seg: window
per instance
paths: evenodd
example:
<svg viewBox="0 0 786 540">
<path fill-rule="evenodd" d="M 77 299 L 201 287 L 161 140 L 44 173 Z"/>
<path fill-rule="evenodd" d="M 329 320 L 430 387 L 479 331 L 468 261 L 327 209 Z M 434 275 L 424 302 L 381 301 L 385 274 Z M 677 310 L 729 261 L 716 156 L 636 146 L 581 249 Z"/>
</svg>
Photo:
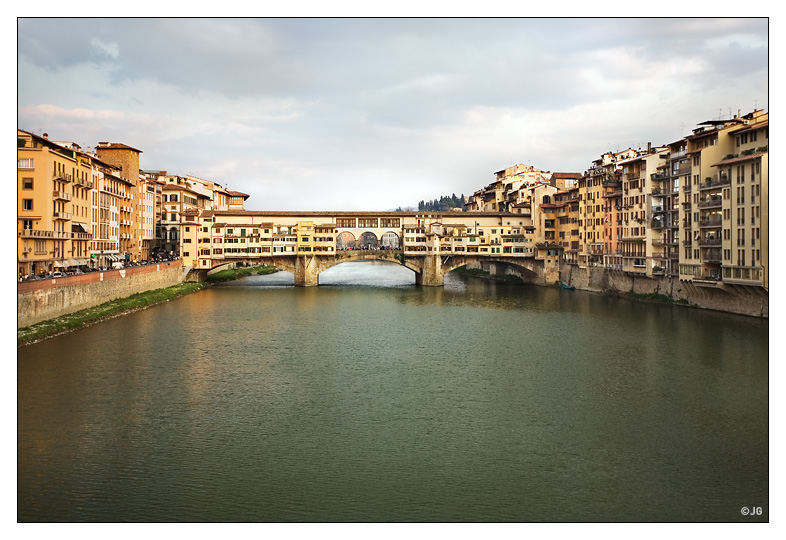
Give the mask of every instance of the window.
<svg viewBox="0 0 786 540">
<path fill-rule="evenodd" d="M 33 200 L 31 199 L 23 199 L 23 209 L 26 210 L 33 210 Z"/>
<path fill-rule="evenodd" d="M 32 220 L 23 220 L 23 229 L 26 230 L 32 230 Z"/>
<path fill-rule="evenodd" d="M 24 159 L 18 159 L 18 169 L 34 169 L 34 160 L 31 158 L 28 158 Z"/>
<path fill-rule="evenodd" d="M 23 189 L 33 189 L 33 178 L 23 178 Z"/>
<path fill-rule="evenodd" d="M 183 252 L 183 256 L 185 257 L 189 257 L 190 255 L 190 253 L 188 252 Z"/>
</svg>

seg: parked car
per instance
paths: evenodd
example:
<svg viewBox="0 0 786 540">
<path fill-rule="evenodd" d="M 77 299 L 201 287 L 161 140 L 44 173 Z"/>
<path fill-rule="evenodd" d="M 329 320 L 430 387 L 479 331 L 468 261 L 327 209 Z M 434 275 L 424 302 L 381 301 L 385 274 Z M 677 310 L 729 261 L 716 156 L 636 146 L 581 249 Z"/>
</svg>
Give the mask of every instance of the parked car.
<svg viewBox="0 0 786 540">
<path fill-rule="evenodd" d="M 63 273 L 59 271 L 55 271 L 52 275 L 51 277 L 53 278 L 57 278 L 64 277 L 64 275 Z"/>
</svg>

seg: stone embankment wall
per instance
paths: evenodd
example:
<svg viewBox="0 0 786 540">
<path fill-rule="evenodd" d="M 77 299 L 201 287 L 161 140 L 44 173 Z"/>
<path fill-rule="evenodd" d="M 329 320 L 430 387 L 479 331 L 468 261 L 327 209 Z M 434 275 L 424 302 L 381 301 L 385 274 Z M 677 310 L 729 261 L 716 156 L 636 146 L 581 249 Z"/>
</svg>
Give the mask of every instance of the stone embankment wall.
<svg viewBox="0 0 786 540">
<path fill-rule="evenodd" d="M 659 294 L 669 298 L 677 304 L 763 318 L 769 318 L 769 301 L 768 292 L 760 287 L 725 284 L 721 287 L 703 287 L 671 277 L 656 277 L 634 276 L 620 271 L 597 267 L 581 268 L 575 265 L 561 264 L 559 280 L 566 284 L 575 286 L 579 290 L 583 290 L 626 297 L 629 292 L 639 295 Z M 516 276 L 526 282 L 540 285 L 544 284 L 528 271 L 512 265 L 497 263 L 490 263 L 485 262 L 466 264 L 467 268 L 478 268 L 497 275 L 502 274 Z"/>
<path fill-rule="evenodd" d="M 141 292 L 172 286 L 181 282 L 183 278 L 181 260 L 103 272 L 93 272 L 82 275 L 18 283 L 17 298 L 18 328 L 98 305 L 111 300 L 128 296 Z"/>
<path fill-rule="evenodd" d="M 668 297 L 674 302 L 695 307 L 764 318 L 768 318 L 769 301 L 768 292 L 761 287 L 743 286 L 725 284 L 721 287 L 703 287 L 671 277 L 658 277 L 634 276 L 620 271 L 597 267 L 580 268 L 574 265 L 563 265 L 560 271 L 561 281 L 578 289 L 597 292 L 616 294 L 623 296 L 630 292 L 643 295 L 654 293 Z"/>
</svg>

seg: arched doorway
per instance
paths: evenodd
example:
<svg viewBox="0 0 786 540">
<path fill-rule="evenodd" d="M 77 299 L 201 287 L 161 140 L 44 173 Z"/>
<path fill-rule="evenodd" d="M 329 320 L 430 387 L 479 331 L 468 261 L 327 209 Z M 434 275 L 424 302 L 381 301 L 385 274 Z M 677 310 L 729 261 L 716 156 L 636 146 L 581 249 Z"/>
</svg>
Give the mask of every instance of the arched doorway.
<svg viewBox="0 0 786 540">
<path fill-rule="evenodd" d="M 364 232 L 360 237 L 358 241 L 358 249 L 368 250 L 371 249 L 377 249 L 379 244 L 377 236 L 371 232 Z"/>
<path fill-rule="evenodd" d="M 401 249 L 401 245 L 400 238 L 396 233 L 392 232 L 387 232 L 382 235 L 380 241 L 381 249 L 397 250 Z"/>
<path fill-rule="evenodd" d="M 350 232 L 344 231 L 337 236 L 336 241 L 336 249 L 340 251 L 342 250 L 355 249 L 356 245 L 356 239 L 354 235 Z"/>
</svg>

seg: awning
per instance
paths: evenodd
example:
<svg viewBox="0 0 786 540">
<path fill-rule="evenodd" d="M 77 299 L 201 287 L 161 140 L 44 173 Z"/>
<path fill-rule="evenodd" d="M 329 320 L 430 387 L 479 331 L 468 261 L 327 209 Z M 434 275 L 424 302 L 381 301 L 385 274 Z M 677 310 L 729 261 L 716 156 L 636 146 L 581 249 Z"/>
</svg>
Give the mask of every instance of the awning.
<svg viewBox="0 0 786 540">
<path fill-rule="evenodd" d="M 62 267 L 67 266 L 66 261 L 60 260 L 62 261 L 55 261 L 53 264 L 54 267 Z"/>
<path fill-rule="evenodd" d="M 72 232 L 77 232 L 90 233 L 90 231 L 81 223 L 76 222 L 72 222 Z"/>
<path fill-rule="evenodd" d="M 73 265 L 80 266 L 89 264 L 89 261 L 86 259 L 75 259 L 71 262 L 73 262 Z"/>
</svg>

